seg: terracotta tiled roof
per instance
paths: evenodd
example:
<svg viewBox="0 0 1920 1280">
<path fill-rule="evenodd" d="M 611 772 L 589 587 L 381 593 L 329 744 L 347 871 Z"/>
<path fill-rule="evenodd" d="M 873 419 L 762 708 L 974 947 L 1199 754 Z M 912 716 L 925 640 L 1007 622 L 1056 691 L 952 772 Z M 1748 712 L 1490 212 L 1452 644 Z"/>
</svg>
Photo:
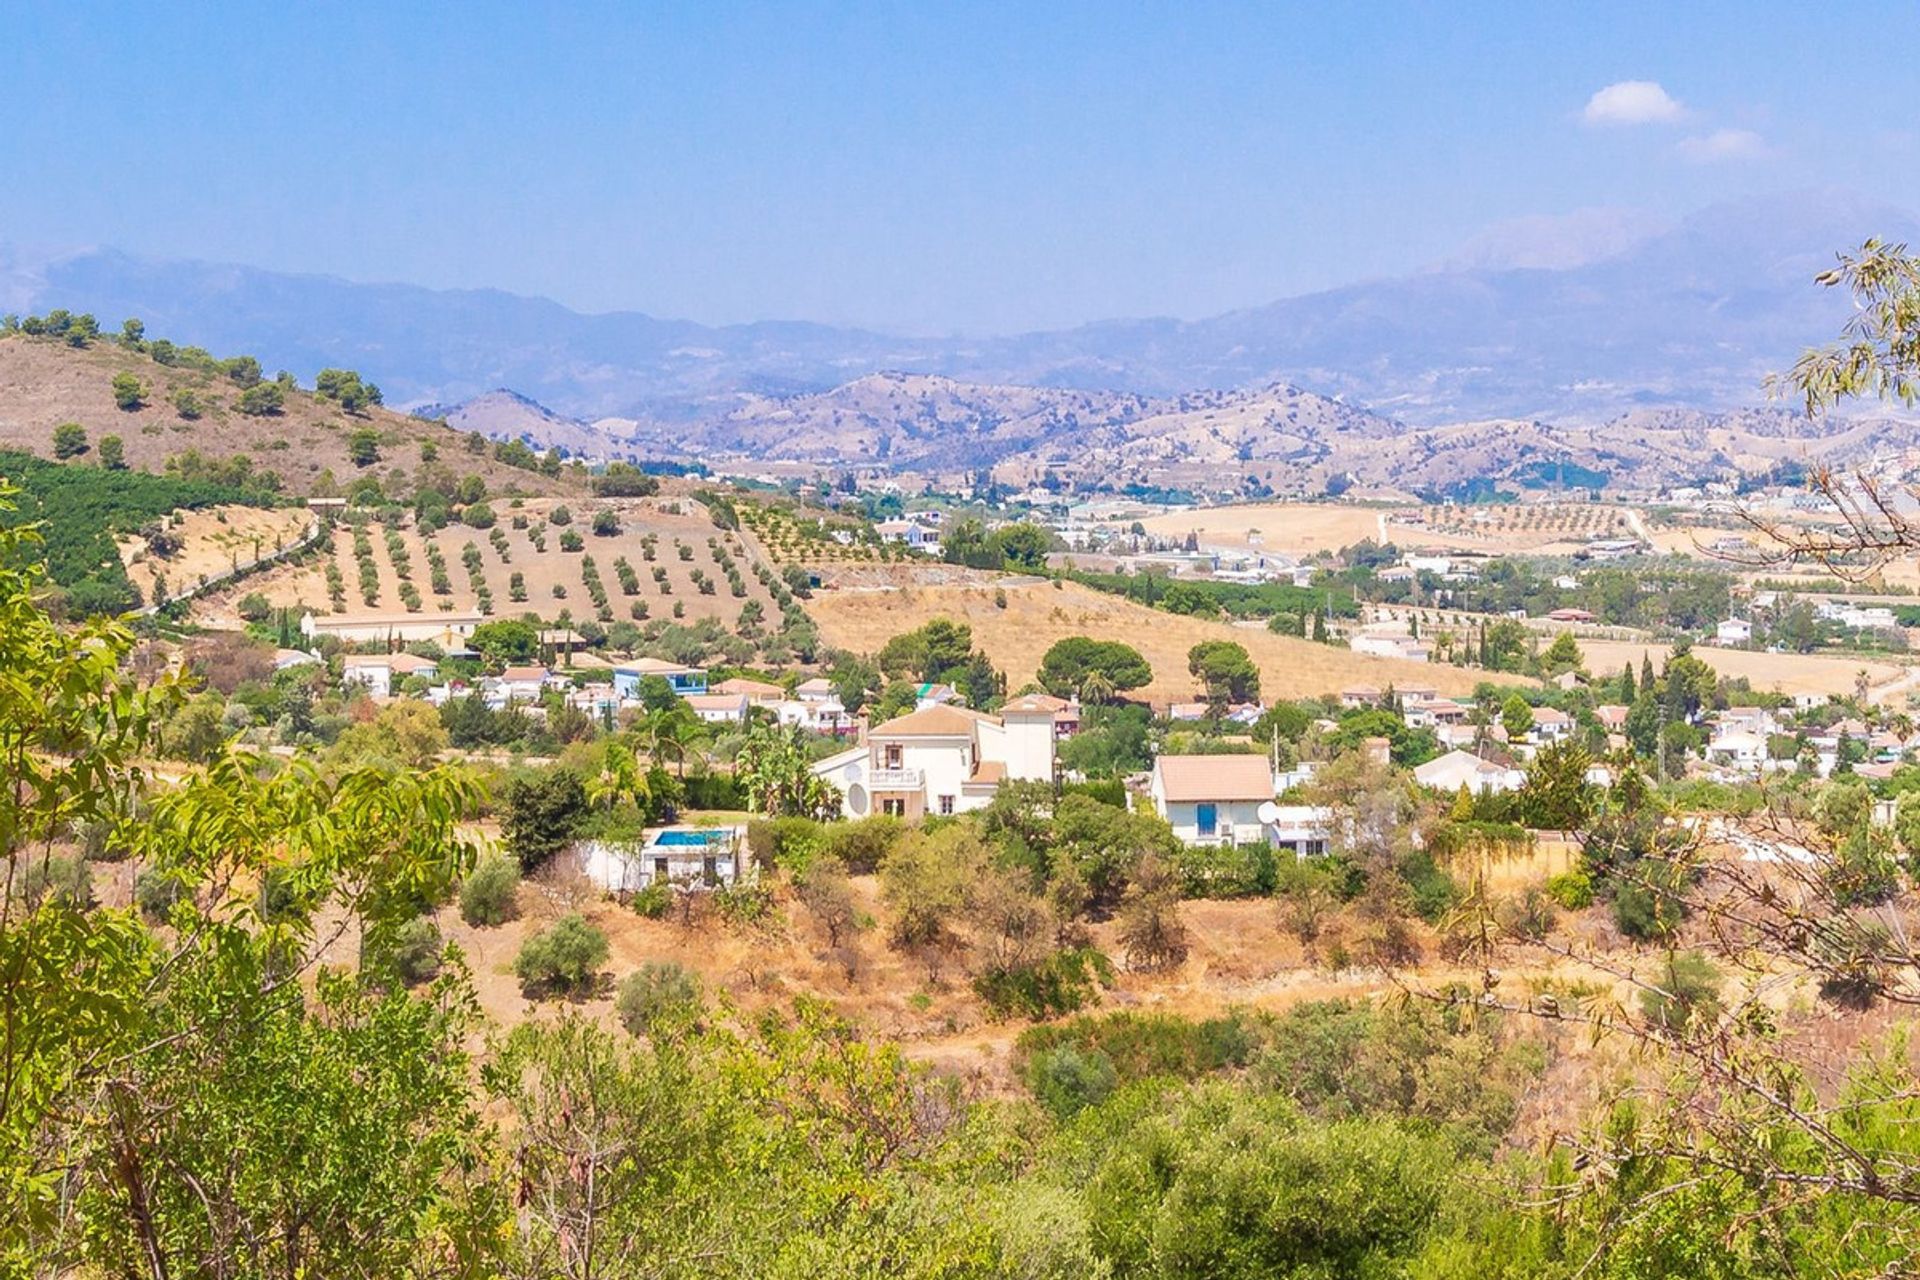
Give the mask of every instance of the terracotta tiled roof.
<svg viewBox="0 0 1920 1280">
<path fill-rule="evenodd" d="M 923 736 L 972 737 L 977 722 L 1000 723 L 996 718 L 950 705 L 938 704 L 919 709 L 873 728 L 869 735 L 875 737 Z"/>
<path fill-rule="evenodd" d="M 1263 755 L 1217 755 L 1177 756 L 1161 755 L 1155 765 L 1165 797 L 1172 802 L 1270 800 L 1274 797 L 1274 777 L 1267 757 Z"/>
<path fill-rule="evenodd" d="M 1002 714 L 1056 713 L 1066 708 L 1068 704 L 1065 700 L 1043 693 L 1030 693 L 1010 701 L 1002 707 Z"/>
</svg>

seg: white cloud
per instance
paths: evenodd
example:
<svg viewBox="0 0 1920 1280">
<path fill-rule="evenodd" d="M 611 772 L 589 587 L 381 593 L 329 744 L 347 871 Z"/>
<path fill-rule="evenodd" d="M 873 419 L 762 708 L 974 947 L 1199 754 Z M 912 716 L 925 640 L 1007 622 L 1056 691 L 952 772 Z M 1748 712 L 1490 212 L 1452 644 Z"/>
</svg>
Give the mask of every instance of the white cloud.
<svg viewBox="0 0 1920 1280">
<path fill-rule="evenodd" d="M 1607 85 L 1593 94 L 1584 108 L 1583 118 L 1589 125 L 1631 125 L 1674 122 L 1685 117 L 1685 109 L 1655 81 L 1628 80 Z"/>
<path fill-rule="evenodd" d="M 1695 163 L 1734 162 L 1764 158 L 1770 149 L 1761 135 L 1750 130 L 1734 128 L 1722 128 L 1707 134 L 1687 137 L 1676 144 L 1676 150 L 1681 157 Z"/>
</svg>

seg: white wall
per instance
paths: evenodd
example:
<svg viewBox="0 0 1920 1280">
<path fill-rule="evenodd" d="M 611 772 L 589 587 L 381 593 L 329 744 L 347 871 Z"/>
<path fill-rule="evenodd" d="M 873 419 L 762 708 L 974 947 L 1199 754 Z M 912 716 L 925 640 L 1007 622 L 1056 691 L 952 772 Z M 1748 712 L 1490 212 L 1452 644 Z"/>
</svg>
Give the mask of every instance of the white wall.
<svg viewBox="0 0 1920 1280">
<path fill-rule="evenodd" d="M 1051 781 L 1054 776 L 1054 753 L 1055 739 L 1053 717 L 1050 713 L 1006 716 L 1001 748 L 1009 779 Z"/>
</svg>

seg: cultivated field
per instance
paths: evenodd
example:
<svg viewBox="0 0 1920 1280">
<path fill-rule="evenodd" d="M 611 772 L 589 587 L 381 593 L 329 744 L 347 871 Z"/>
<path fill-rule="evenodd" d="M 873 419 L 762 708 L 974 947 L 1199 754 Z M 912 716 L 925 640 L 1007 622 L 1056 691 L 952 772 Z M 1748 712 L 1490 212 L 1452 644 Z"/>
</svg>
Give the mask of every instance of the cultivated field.
<svg viewBox="0 0 1920 1280">
<path fill-rule="evenodd" d="M 1435 545 L 1502 553 L 1525 550 L 1550 554 L 1575 550 L 1594 538 L 1633 536 L 1638 530 L 1624 509 L 1595 504 L 1519 504 L 1432 506 L 1417 509 L 1418 522 L 1406 518 L 1411 513 L 1397 512 L 1387 528 L 1392 540 L 1400 545 Z"/>
<path fill-rule="evenodd" d="M 1694 645 L 1692 652 L 1726 678 L 1747 677 L 1756 690 L 1793 694 L 1811 693 L 1851 695 L 1855 690 L 1857 673 L 1866 670 L 1870 686 L 1881 693 L 1914 669 L 1905 665 L 1881 659 L 1870 660 L 1838 656 L 1782 654 Z M 1650 655 L 1656 669 L 1664 662 L 1668 649 L 1666 645 L 1616 641 L 1580 640 L 1587 670 L 1597 676 L 1616 674 L 1624 664 L 1632 663 L 1637 671 L 1643 654 Z"/>
<path fill-rule="evenodd" d="M 1005 672 L 1013 689 L 1032 679 L 1047 649 L 1057 640 L 1073 635 L 1122 640 L 1138 649 L 1153 667 L 1155 680 L 1138 694 L 1158 703 L 1192 699 L 1196 685 L 1187 670 L 1187 651 L 1202 639 L 1229 639 L 1244 645 L 1261 670 L 1263 695 L 1269 700 L 1335 693 L 1345 687 L 1423 684 L 1450 693 L 1467 693 L 1488 674 L 1449 666 L 1375 658 L 1255 628 L 1173 615 L 1070 583 L 1015 580 L 1005 585 L 923 586 L 818 593 L 808 606 L 828 643 L 858 652 L 875 652 L 891 637 L 940 616 L 972 624 L 976 644 Z M 996 606 L 996 591 L 1004 592 L 1005 608 Z"/>
<path fill-rule="evenodd" d="M 364 592 L 354 529 L 343 524 L 333 530 L 331 563 L 338 574 L 339 595 L 330 591 L 327 562 L 269 571 L 207 602 L 210 616 L 224 620 L 238 595 L 258 591 L 276 606 L 302 606 L 318 614 L 351 618 L 358 615 L 482 611 L 482 586 L 495 616 L 516 617 L 529 611 L 551 619 L 566 609 L 575 620 L 716 619 L 732 629 L 749 600 L 760 603 L 767 626 L 777 626 L 779 611 L 754 572 L 755 560 L 738 537 L 715 529 L 704 508 L 683 498 L 575 500 L 527 499 L 519 509 L 497 502 L 498 524 L 486 531 L 455 523 L 427 536 L 411 525 L 393 532 L 374 522 L 363 533 L 374 570 Z M 608 537 L 592 533 L 593 515 L 602 508 L 616 511 L 621 531 Z M 586 571 L 588 556 L 606 599 L 604 608 L 595 600 Z M 567 506 L 571 521 L 558 527 L 549 521 L 555 507 Z M 567 534 L 579 536 L 581 551 L 561 549 Z M 738 595 L 725 567 L 729 559 L 741 580 Z M 621 560 L 632 570 L 632 591 L 620 576 Z M 436 590 L 434 552 L 446 575 Z M 408 583 L 417 594 L 417 607 L 410 606 Z M 514 518 L 524 516 L 527 528 L 514 528 Z"/>
<path fill-rule="evenodd" d="M 1140 522 L 1149 534 L 1165 538 L 1184 537 L 1191 532 L 1210 545 L 1257 545 L 1276 552 L 1303 555 L 1335 550 L 1369 538 L 1380 539 L 1385 510 L 1337 503 L 1265 503 L 1204 508 L 1149 517 Z"/>
</svg>

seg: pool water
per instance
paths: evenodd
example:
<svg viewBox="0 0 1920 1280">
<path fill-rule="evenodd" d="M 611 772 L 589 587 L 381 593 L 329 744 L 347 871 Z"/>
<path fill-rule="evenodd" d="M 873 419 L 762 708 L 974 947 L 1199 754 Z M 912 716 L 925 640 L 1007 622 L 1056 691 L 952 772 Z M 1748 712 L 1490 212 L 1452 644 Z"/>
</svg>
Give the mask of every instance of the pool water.
<svg viewBox="0 0 1920 1280">
<path fill-rule="evenodd" d="M 714 842 L 723 838 L 723 833 L 716 831 L 682 830 L 667 830 L 658 833 L 651 843 L 657 846 L 703 846 Z"/>
</svg>

